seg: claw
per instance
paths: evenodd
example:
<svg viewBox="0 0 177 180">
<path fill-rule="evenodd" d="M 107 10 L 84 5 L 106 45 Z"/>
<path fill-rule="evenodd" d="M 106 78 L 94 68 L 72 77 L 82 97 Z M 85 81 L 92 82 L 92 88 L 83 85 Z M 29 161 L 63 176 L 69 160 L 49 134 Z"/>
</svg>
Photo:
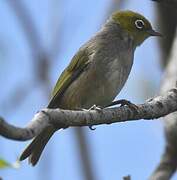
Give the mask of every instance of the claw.
<svg viewBox="0 0 177 180">
<path fill-rule="evenodd" d="M 88 111 L 93 110 L 101 111 L 100 110 L 102 109 L 98 107 L 99 106 L 94 105 L 90 108 L 89 109 Z M 97 129 L 92 126 L 92 125 L 88 127 L 90 128 L 88 129 L 92 130 L 96 130 Z"/>
<path fill-rule="evenodd" d="M 96 128 L 93 128 L 92 124 L 90 127 L 89 125 L 89 129 L 92 130 L 96 130 Z"/>
<path fill-rule="evenodd" d="M 97 110 L 95 111 L 101 112 L 101 111 L 103 108 L 99 106 L 94 105 L 88 109 L 81 109 L 81 110 L 86 111 Z M 92 124 L 91 126 L 88 126 L 90 130 L 96 130 L 96 128 L 93 128 Z"/>
</svg>

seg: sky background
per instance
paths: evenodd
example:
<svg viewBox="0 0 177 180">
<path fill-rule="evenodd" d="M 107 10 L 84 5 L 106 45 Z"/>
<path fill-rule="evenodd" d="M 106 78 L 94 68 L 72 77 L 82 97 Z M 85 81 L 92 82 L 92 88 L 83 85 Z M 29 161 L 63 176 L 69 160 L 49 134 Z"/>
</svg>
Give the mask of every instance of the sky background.
<svg viewBox="0 0 177 180">
<path fill-rule="evenodd" d="M 158 163 L 164 147 L 164 143 L 163 126 L 161 121 L 141 121 L 98 126 L 95 131 L 90 131 L 89 128 L 84 128 L 87 137 L 91 159 L 95 177 L 99 180 L 113 180 L 122 179 L 123 176 L 130 175 L 136 180 L 144 180 L 148 178 Z M 67 0 L 63 1 L 55 0 L 33 0 L 29 1 L 25 0 L 23 1 L 32 17 L 38 32 L 42 46 L 49 52 L 53 46 L 53 41 L 56 40 L 55 46 L 58 52 L 51 64 L 50 73 L 50 84 L 53 87 L 59 75 L 69 62 L 79 47 L 98 31 L 105 20 L 109 16 L 108 13 L 111 6 L 111 0 L 84 1 L 82 0 Z M 10 105 L 10 97 L 17 87 L 28 87 L 36 77 L 33 68 L 31 51 L 24 33 L 18 20 L 6 1 L 0 0 L 0 7 L 1 26 L 0 31 L 0 81 L 1 85 L 0 102 L 0 115 L 13 124 L 23 126 L 28 123 L 36 112 L 47 105 L 48 100 L 42 86 L 35 86 L 25 98 L 22 103 L 18 103 L 14 105 Z M 21 179 L 31 179 L 35 180 L 42 179 L 46 179 L 54 180 L 58 179 L 67 180 L 83 180 L 84 176 L 80 163 L 80 159 L 74 127 L 56 133 L 47 145 L 40 161 L 36 167 L 32 167 L 28 165 L 27 161 L 22 162 L 20 169 L 10 169 L 0 170 L 0 175 L 4 180 Z M 117 98 L 124 98 L 136 103 L 142 103 L 147 99 L 157 95 L 160 85 L 162 74 L 160 64 L 160 53 L 157 38 L 152 37 L 146 40 L 144 44 L 136 50 L 134 65 L 129 78 L 125 86 Z M 150 1 L 128 0 L 122 4 L 121 9 L 128 9 L 136 11 L 147 17 L 152 23 L 155 29 L 159 30 L 155 12 L 155 3 Z M 17 142 L 5 139 L 0 136 L 0 156 L 4 158 L 10 162 L 14 162 L 24 148 L 30 142 Z M 57 31 L 59 26 L 60 36 L 55 36 Z M 121 7 L 115 7 L 116 10 Z"/>
</svg>

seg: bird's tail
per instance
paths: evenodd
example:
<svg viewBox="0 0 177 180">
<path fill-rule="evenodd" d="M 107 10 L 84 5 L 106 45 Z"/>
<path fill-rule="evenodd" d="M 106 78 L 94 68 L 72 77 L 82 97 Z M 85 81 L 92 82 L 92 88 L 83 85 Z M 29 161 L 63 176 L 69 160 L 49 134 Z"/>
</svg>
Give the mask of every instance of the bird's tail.
<svg viewBox="0 0 177 180">
<path fill-rule="evenodd" d="M 23 152 L 20 157 L 20 161 L 25 160 L 23 159 L 29 158 L 29 163 L 33 165 L 34 166 L 35 166 L 39 159 L 45 146 L 49 140 L 56 130 L 53 126 L 48 126 L 50 127 L 46 127 L 46 129 L 45 129 L 37 136 L 33 139 L 33 140 L 27 147 Z"/>
</svg>

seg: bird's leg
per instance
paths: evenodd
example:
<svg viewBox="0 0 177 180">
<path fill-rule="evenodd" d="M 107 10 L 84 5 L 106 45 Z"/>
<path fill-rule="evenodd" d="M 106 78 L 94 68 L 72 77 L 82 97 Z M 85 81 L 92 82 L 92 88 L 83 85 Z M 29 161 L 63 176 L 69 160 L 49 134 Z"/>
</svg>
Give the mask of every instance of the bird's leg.
<svg viewBox="0 0 177 180">
<path fill-rule="evenodd" d="M 100 106 L 98 106 L 94 104 L 91 108 L 90 107 L 88 111 L 93 110 L 99 111 L 99 112 L 104 108 Z"/>
<path fill-rule="evenodd" d="M 93 110 L 95 110 L 99 112 L 101 111 L 102 107 L 98 106 L 94 104 L 91 108 L 88 109 L 88 111 Z M 92 124 L 90 127 L 89 125 L 89 129 L 92 130 L 96 130 L 96 128 L 93 128 Z"/>
<path fill-rule="evenodd" d="M 120 104 L 121 107 L 126 105 L 127 106 L 131 108 L 135 111 L 137 112 L 138 111 L 138 107 L 136 105 L 125 99 L 120 99 L 122 100 L 118 100 L 114 101 L 106 106 L 104 107 L 108 107 Z"/>
<path fill-rule="evenodd" d="M 93 106 L 92 106 L 88 109 L 83 109 L 81 110 L 88 111 L 95 110 L 99 112 L 103 109 L 103 108 L 94 104 Z M 94 126 L 91 125 L 89 127 L 90 130 L 95 130 L 97 129 L 92 127 Z"/>
<path fill-rule="evenodd" d="M 95 105 L 91 106 L 89 109 L 81 108 L 75 108 L 75 110 L 89 111 L 94 110 L 100 111 L 104 108 L 103 107 Z"/>
<path fill-rule="evenodd" d="M 92 107 L 88 109 L 82 108 L 76 108 L 73 110 L 85 111 L 96 110 L 100 111 L 102 109 L 98 106 L 94 105 Z M 88 126 L 90 130 L 95 130 L 97 129 L 92 127 L 94 126 L 91 125 L 89 126 Z"/>
</svg>

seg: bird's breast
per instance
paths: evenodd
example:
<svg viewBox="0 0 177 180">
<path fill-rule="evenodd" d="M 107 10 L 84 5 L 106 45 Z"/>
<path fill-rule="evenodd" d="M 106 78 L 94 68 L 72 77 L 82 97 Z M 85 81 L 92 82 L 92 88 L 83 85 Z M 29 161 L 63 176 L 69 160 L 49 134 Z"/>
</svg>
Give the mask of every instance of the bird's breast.
<svg viewBox="0 0 177 180">
<path fill-rule="evenodd" d="M 125 83 L 128 78 L 132 65 L 132 58 L 130 55 L 126 60 L 122 58 L 123 59 L 116 58 L 112 61 L 109 62 L 106 68 L 107 70 L 107 71 L 104 76 L 104 83 L 102 83 L 101 88 L 103 89 L 102 92 L 103 92 L 102 96 L 107 96 L 107 101 L 112 101 L 119 93 L 123 87 Z"/>
</svg>

